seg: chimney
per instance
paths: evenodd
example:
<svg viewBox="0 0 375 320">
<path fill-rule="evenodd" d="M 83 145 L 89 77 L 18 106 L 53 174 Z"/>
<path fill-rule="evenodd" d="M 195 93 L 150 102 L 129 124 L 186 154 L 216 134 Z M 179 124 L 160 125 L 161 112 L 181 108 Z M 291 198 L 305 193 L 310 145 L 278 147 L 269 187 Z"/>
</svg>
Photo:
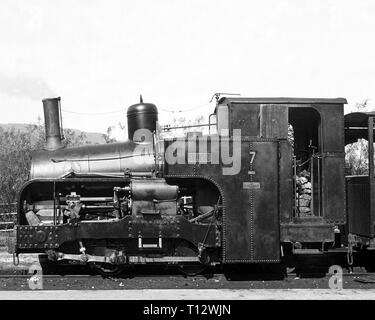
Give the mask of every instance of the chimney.
<svg viewBox="0 0 375 320">
<path fill-rule="evenodd" d="M 45 149 L 51 151 L 63 148 L 62 140 L 63 138 L 62 131 L 61 118 L 60 97 L 55 98 L 42 99 L 43 104 L 45 125 L 46 142 Z"/>
</svg>

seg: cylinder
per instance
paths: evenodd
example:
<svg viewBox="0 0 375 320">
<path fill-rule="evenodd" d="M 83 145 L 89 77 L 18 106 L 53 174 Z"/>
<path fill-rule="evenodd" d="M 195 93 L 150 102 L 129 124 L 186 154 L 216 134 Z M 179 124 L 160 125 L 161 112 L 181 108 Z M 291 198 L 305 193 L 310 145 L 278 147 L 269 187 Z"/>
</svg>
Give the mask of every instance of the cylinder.
<svg viewBox="0 0 375 320">
<path fill-rule="evenodd" d="M 55 150 L 63 148 L 62 142 L 60 118 L 60 103 L 61 97 L 51 98 L 42 100 L 43 104 L 44 113 L 45 129 L 46 141 L 45 150 Z"/>
<path fill-rule="evenodd" d="M 129 107 L 127 111 L 128 129 L 128 136 L 129 140 L 133 140 L 135 142 L 139 142 L 152 143 L 152 135 L 156 129 L 156 125 L 158 118 L 158 112 L 156 106 L 153 104 L 140 102 L 139 104 L 135 104 Z"/>
<path fill-rule="evenodd" d="M 164 179 L 156 179 L 154 180 L 132 180 L 131 185 L 131 189 L 132 199 L 135 200 L 151 201 L 154 200 L 176 200 L 178 195 L 179 189 L 177 185 L 168 185 Z"/>
</svg>

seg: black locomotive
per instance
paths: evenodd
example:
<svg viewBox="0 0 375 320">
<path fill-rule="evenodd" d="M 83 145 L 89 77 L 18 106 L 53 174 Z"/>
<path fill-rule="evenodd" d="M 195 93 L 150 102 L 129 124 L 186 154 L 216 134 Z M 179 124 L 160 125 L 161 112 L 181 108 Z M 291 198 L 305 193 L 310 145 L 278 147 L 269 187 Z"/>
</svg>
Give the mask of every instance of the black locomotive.
<svg viewBox="0 0 375 320">
<path fill-rule="evenodd" d="M 129 265 L 146 264 L 175 264 L 184 268 L 236 264 L 258 264 L 293 265 L 294 257 L 311 254 L 323 255 L 334 252 L 345 254 L 349 265 L 353 263 L 353 253 L 369 254 L 374 247 L 375 223 L 375 185 L 373 147 L 373 121 L 375 113 L 354 113 L 344 116 L 345 99 L 251 98 L 222 98 L 218 99 L 214 114 L 217 122 L 209 127 L 216 133 L 204 135 L 191 131 L 182 138 L 162 138 L 162 132 L 157 124 L 158 113 L 155 105 L 141 102 L 128 108 L 128 142 L 65 148 L 62 143 L 60 98 L 43 100 L 46 135 L 46 148 L 33 154 L 29 180 L 23 187 L 18 198 L 18 219 L 9 248 L 17 257 L 20 253 L 46 253 L 54 263 L 69 262 L 92 265 L 103 273 L 115 273 Z M 345 145 L 359 138 L 366 138 L 369 144 L 369 176 L 345 176 Z"/>
</svg>

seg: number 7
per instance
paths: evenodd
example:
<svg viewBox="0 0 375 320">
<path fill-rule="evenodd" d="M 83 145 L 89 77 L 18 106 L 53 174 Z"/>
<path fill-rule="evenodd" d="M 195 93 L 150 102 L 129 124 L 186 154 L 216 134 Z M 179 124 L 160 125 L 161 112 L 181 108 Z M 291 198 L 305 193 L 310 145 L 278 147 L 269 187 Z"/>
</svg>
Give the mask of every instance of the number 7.
<svg viewBox="0 0 375 320">
<path fill-rule="evenodd" d="M 256 153 L 255 151 L 251 151 L 249 152 L 250 154 L 250 164 L 254 164 L 253 163 Z"/>
</svg>

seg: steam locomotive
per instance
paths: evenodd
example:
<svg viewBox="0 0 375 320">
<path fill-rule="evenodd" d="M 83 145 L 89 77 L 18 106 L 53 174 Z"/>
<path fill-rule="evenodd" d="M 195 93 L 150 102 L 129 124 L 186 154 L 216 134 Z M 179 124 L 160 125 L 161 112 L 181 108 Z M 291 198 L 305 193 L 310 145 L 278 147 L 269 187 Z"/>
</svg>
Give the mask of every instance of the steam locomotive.
<svg viewBox="0 0 375 320">
<path fill-rule="evenodd" d="M 209 124 L 210 133 L 187 132 L 184 137 L 163 138 L 163 132 L 158 124 L 158 111 L 154 104 L 141 102 L 130 106 L 127 111 L 129 138 L 126 142 L 65 148 L 62 141 L 60 98 L 43 99 L 46 137 L 45 149 L 33 153 L 29 179 L 23 186 L 18 196 L 17 223 L 8 246 L 16 261 L 20 253 L 44 253 L 53 264 L 66 262 L 87 265 L 104 274 L 118 273 L 128 266 L 149 264 L 176 265 L 183 270 L 202 270 L 208 266 L 222 266 L 255 264 L 292 265 L 298 257 L 310 254 L 324 256 L 333 252 L 345 255 L 348 265 L 353 265 L 353 255 L 360 254 L 370 255 L 374 247 L 375 221 L 373 125 L 375 113 L 352 113 L 344 116 L 345 99 L 257 98 L 219 97 L 212 118 L 217 120 Z M 345 145 L 354 142 L 360 138 L 368 139 L 369 150 L 369 174 L 364 176 L 345 176 Z"/>
</svg>

